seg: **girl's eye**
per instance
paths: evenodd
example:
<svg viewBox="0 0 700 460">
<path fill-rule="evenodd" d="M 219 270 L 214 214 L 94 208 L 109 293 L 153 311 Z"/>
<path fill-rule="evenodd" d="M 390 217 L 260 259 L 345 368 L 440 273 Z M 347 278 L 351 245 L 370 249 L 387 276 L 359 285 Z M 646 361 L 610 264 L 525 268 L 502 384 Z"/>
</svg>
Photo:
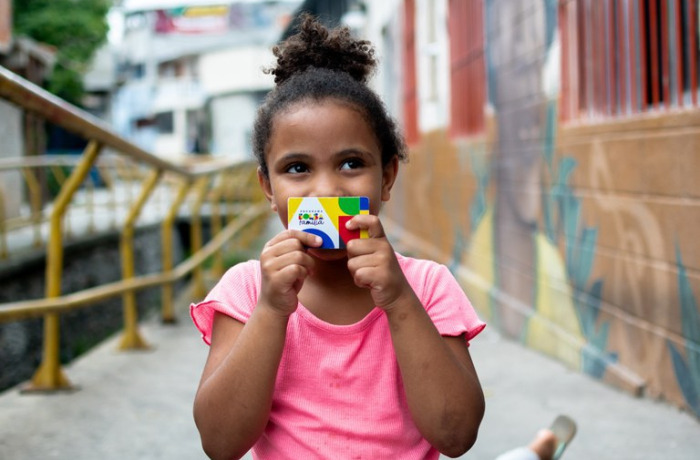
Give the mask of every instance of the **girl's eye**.
<svg viewBox="0 0 700 460">
<path fill-rule="evenodd" d="M 298 174 L 303 173 L 308 171 L 308 168 L 304 165 L 299 163 L 295 163 L 295 164 L 290 165 L 286 168 L 285 172 L 293 174 Z"/>
<path fill-rule="evenodd" d="M 345 161 L 344 161 L 341 166 L 340 170 L 350 170 L 359 168 L 363 166 L 362 160 L 358 159 L 349 159 Z"/>
</svg>

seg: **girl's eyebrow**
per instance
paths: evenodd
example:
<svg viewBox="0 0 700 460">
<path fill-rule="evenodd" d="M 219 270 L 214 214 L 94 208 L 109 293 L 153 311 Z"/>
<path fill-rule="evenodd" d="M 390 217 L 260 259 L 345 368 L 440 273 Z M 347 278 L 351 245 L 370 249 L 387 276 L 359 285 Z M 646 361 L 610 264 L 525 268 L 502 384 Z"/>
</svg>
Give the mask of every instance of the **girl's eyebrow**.
<svg viewBox="0 0 700 460">
<path fill-rule="evenodd" d="M 354 155 L 362 157 L 362 159 L 366 161 L 370 161 L 373 157 L 372 153 L 363 149 L 357 148 L 348 148 L 335 153 L 332 157 L 339 158 L 344 158 L 348 156 Z"/>
<path fill-rule="evenodd" d="M 276 164 L 287 164 L 298 161 L 301 162 L 308 162 L 313 160 L 312 156 L 308 154 L 300 152 L 291 152 L 284 155 L 277 160 Z M 372 155 L 370 152 L 363 149 L 353 147 L 341 150 L 333 154 L 332 157 L 338 159 L 353 155 L 361 156 L 364 159 L 371 159 Z"/>
<path fill-rule="evenodd" d="M 346 155 L 351 154 L 369 155 L 369 153 L 362 149 L 358 148 L 348 148 L 337 152 L 333 155 L 337 157 Z"/>
<path fill-rule="evenodd" d="M 276 164 L 283 164 L 281 163 L 287 164 L 291 162 L 299 161 L 301 162 L 308 161 L 312 157 L 307 154 L 299 152 L 291 152 L 284 155 L 277 160 Z"/>
</svg>

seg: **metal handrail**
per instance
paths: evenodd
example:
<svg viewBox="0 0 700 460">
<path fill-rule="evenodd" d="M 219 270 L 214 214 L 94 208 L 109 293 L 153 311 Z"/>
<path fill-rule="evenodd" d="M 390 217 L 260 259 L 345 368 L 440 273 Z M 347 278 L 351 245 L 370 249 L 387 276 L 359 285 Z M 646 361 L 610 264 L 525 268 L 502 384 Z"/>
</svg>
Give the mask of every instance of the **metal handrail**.
<svg viewBox="0 0 700 460">
<path fill-rule="evenodd" d="M 68 103 L 38 86 L 22 78 L 0 65 L 0 98 L 4 98 L 25 110 L 38 116 L 55 125 L 60 126 L 87 139 L 93 140 L 106 147 L 110 147 L 123 154 L 157 169 L 173 172 L 177 174 L 191 179 L 196 177 L 209 175 L 221 169 L 235 167 L 238 161 L 221 159 L 214 164 L 179 165 L 168 161 L 146 151 L 114 132 L 106 123 L 90 114 Z"/>
<path fill-rule="evenodd" d="M 34 227 L 33 248 L 41 248 L 44 242 L 41 233 L 41 226 L 51 218 L 46 213 L 47 209 L 42 207 L 44 201 L 43 190 L 39 174 L 43 169 L 46 175 L 44 182 L 51 178 L 61 187 L 66 180 L 66 175 L 62 168 L 76 168 L 82 157 L 80 155 L 47 155 L 0 159 L 0 173 L 16 172 L 23 179 L 28 191 L 29 211 L 13 217 L 6 217 L 0 205 L 0 262 L 10 256 L 6 246 L 7 234 L 28 227 Z M 108 207 L 115 212 L 131 204 L 130 196 L 123 196 L 119 201 L 117 197 L 119 190 L 126 193 L 135 184 L 143 182 L 147 172 L 133 167 L 129 169 L 130 160 L 112 155 L 105 157 L 100 157 L 95 161 L 94 170 L 96 177 L 91 176 L 87 182 L 82 203 L 73 202 L 70 209 L 88 208 L 88 233 L 94 233 L 96 229 L 94 220 L 97 207 L 94 202 L 98 188 L 111 192 Z M 176 174 L 168 173 L 162 179 L 157 196 L 161 202 L 164 192 L 163 187 L 176 187 L 179 181 Z M 66 230 L 68 235 L 72 234 L 70 217 L 66 216 Z M 111 212 L 112 228 L 116 226 L 116 215 Z M 0 185 L 0 200 L 4 200 L 4 191 Z M 98 187 L 94 179 L 100 180 L 104 187 Z"/>
<path fill-rule="evenodd" d="M 139 335 L 134 293 L 138 290 L 156 286 L 162 286 L 162 318 L 165 323 L 175 321 L 172 309 L 172 284 L 194 271 L 195 287 L 201 293 L 203 287 L 201 267 L 211 257 L 220 255 L 221 249 L 235 237 L 241 240 L 256 234 L 267 213 L 262 192 L 250 193 L 250 186 L 256 177 L 253 163 L 211 158 L 194 164 L 176 163 L 151 154 L 115 133 L 104 122 L 56 97 L 0 66 L 0 96 L 26 111 L 82 136 L 90 142 L 81 156 L 48 156 L 0 160 L 0 172 L 21 170 L 28 187 L 33 190 L 31 219 L 35 225 L 44 219 L 36 205 L 36 176 L 25 171 L 41 167 L 71 166 L 72 170 L 68 178 L 60 178 L 60 192 L 51 205 L 46 261 L 46 290 L 44 299 L 0 304 L 0 323 L 44 315 L 44 345 L 42 361 L 27 390 L 50 391 L 73 388 L 62 371 L 59 360 L 59 314 L 73 309 L 87 306 L 107 298 L 122 295 L 124 307 L 124 331 L 120 349 L 141 349 L 149 347 Z M 109 160 L 124 159 L 149 171 L 127 178 L 128 184 L 141 179 L 142 189 L 131 202 L 121 231 L 120 252 L 122 264 L 122 280 L 65 295 L 61 294 L 64 240 L 62 224 L 73 197 L 94 167 L 105 168 L 108 163 L 100 155 L 105 147 L 115 154 Z M 134 272 L 134 227 L 144 205 L 154 193 L 160 180 L 167 175 L 177 176 L 180 189 L 161 223 L 163 261 L 162 272 L 138 276 Z M 175 218 L 190 192 L 194 190 L 198 193 L 190 207 L 193 254 L 185 261 L 173 268 L 171 234 Z M 201 209 L 208 198 L 212 202 L 212 229 L 217 232 L 207 244 L 202 247 L 201 234 Z M 249 210 L 234 217 L 232 203 L 247 202 Z M 220 202 L 226 202 L 227 223 L 222 227 L 222 216 L 218 215 Z M 0 215 L 0 236 L 4 237 L 7 230 L 4 216 Z M 214 272 L 221 272 L 221 257 L 214 257 Z M 113 184 L 115 179 L 101 172 L 106 182 Z"/>
<path fill-rule="evenodd" d="M 208 258 L 216 254 L 229 239 L 263 214 L 267 214 L 268 206 L 264 204 L 258 204 L 245 211 L 235 220 L 230 222 L 196 254 L 176 266 L 171 272 L 145 275 L 90 288 L 79 292 L 68 294 L 58 297 L 24 301 L 1 304 L 0 313 L 0 322 L 13 321 L 38 317 L 48 313 L 62 313 L 73 310 L 91 303 L 104 300 L 118 296 L 129 290 L 141 290 L 169 283 L 173 283 L 185 277 Z"/>
</svg>

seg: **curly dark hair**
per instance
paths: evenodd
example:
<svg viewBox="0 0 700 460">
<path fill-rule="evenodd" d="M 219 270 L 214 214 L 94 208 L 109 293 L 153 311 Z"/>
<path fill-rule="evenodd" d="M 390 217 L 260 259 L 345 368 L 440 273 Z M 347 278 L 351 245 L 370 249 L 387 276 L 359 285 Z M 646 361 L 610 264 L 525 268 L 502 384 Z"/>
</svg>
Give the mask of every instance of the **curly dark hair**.
<svg viewBox="0 0 700 460">
<path fill-rule="evenodd" d="M 276 115 L 303 101 L 323 102 L 330 99 L 351 105 L 359 110 L 372 128 L 381 150 L 382 163 L 385 167 L 396 156 L 402 161 L 407 159 L 406 147 L 402 135 L 377 94 L 367 86 L 367 82 L 373 73 L 377 63 L 370 41 L 353 39 L 348 28 L 344 27 L 329 30 L 309 14 L 303 14 L 298 34 L 290 37 L 283 43 L 273 48 L 273 52 L 277 59 L 277 65 L 264 71 L 275 76 L 276 88 L 268 94 L 259 110 L 254 124 L 253 141 L 254 153 L 265 177 L 269 177 L 266 155 L 269 141 L 272 134 Z"/>
</svg>

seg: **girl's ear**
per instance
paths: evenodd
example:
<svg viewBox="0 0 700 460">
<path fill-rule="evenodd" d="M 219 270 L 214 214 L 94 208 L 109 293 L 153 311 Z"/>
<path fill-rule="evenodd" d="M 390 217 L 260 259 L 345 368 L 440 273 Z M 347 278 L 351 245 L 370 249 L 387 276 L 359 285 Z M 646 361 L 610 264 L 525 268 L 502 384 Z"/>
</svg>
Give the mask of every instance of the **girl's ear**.
<svg viewBox="0 0 700 460">
<path fill-rule="evenodd" d="M 382 193 L 381 198 L 383 202 L 389 201 L 390 197 L 390 193 L 393 186 L 396 180 L 398 174 L 399 166 L 399 160 L 397 156 L 394 156 L 387 165 L 383 167 L 382 182 Z"/>
<path fill-rule="evenodd" d="M 274 196 L 269 178 L 263 172 L 261 167 L 257 167 L 257 175 L 259 183 L 263 192 L 268 200 L 271 204 L 271 209 L 273 212 L 277 212 L 277 207 L 274 200 Z"/>
</svg>

